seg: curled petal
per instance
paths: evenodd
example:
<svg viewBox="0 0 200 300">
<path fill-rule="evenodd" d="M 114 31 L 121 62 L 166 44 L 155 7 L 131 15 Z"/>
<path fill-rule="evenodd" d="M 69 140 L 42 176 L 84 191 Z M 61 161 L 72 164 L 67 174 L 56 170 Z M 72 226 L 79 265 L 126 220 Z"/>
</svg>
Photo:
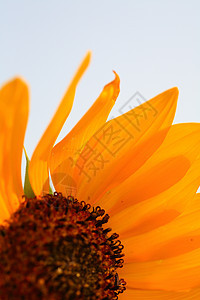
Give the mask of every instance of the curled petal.
<svg viewBox="0 0 200 300">
<path fill-rule="evenodd" d="M 120 81 L 118 76 L 115 72 L 115 79 L 111 82 L 105 86 L 103 90 L 93 105 L 72 130 L 64 139 L 53 148 L 50 163 L 51 174 L 54 185 L 57 191 L 62 192 L 64 196 L 69 192 L 68 188 L 75 186 L 76 184 L 73 180 L 73 173 L 74 169 L 73 167 L 79 154 L 87 142 L 96 131 L 100 127 L 105 123 L 112 108 L 116 100 L 119 93 L 119 85 Z"/>
</svg>

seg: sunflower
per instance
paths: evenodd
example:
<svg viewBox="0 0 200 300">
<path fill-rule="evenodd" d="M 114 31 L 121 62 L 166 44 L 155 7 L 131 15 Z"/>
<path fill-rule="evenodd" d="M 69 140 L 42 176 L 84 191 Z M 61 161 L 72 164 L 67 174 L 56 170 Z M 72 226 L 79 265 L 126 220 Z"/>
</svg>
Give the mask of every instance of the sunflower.
<svg viewBox="0 0 200 300">
<path fill-rule="evenodd" d="M 119 93 L 119 77 L 115 72 L 115 79 L 104 87 L 100 95 L 92 106 L 66 137 L 54 146 L 60 131 L 71 110 L 77 85 L 90 61 L 90 53 L 88 53 L 79 67 L 56 112 L 38 144 L 29 163 L 28 157 L 24 189 L 21 180 L 21 164 L 25 132 L 28 118 L 29 105 L 27 84 L 22 80 L 17 78 L 5 84 L 0 91 L 0 147 L 1 151 L 0 166 L 0 299 L 89 299 L 121 299 L 200 299 L 200 196 L 197 192 L 200 178 L 200 163 L 199 159 L 200 145 L 200 124 L 190 123 L 172 125 L 178 97 L 178 88 L 172 88 L 116 118 L 106 121 Z M 49 192 L 51 180 L 55 189 L 54 193 Z"/>
</svg>

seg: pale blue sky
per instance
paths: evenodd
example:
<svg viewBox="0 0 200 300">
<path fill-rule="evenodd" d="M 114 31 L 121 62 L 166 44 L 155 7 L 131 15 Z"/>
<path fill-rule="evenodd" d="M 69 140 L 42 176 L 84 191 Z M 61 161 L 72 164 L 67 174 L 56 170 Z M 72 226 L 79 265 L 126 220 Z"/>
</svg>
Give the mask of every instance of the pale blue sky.
<svg viewBox="0 0 200 300">
<path fill-rule="evenodd" d="M 104 85 L 113 78 L 112 69 L 116 70 L 121 77 L 121 94 L 111 115 L 117 115 L 120 108 L 137 90 L 147 99 L 173 86 L 179 86 L 180 94 L 175 122 L 200 122 L 200 19 L 199 15 L 200 7 L 200 1 L 196 0 L 142 0 L 138 1 L 124 0 L 103 0 L 99 1 L 89 0 L 77 0 L 73 1 L 63 0 L 0 0 L 0 79 L 1 83 L 16 75 L 23 76 L 30 85 L 31 99 L 31 110 L 25 144 L 29 155 L 31 154 L 60 100 L 77 66 L 88 49 L 92 50 L 93 56 L 91 65 L 80 84 L 77 93 L 73 110 L 61 134 L 62 138 L 78 120 L 94 101 Z"/>
</svg>

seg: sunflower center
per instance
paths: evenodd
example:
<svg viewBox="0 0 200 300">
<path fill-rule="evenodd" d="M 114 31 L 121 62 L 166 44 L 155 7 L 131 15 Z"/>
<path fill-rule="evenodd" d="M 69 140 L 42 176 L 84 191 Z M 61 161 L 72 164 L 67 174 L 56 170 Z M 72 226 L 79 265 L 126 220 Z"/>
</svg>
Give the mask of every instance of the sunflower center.
<svg viewBox="0 0 200 300">
<path fill-rule="evenodd" d="M 124 280 L 118 277 L 117 269 L 123 266 L 122 252 L 123 248 L 116 233 L 110 234 L 111 229 L 104 227 L 110 217 L 99 207 L 93 208 L 84 202 L 80 202 L 72 197 L 65 198 L 61 194 L 55 193 L 52 195 L 47 195 L 38 200 L 38 198 L 30 199 L 26 198 L 19 208 L 12 216 L 7 225 L 0 227 L 0 298 L 5 300 L 9 299 L 49 299 L 60 300 L 66 299 L 70 300 L 83 299 L 90 300 L 97 299 L 110 300 L 118 299 L 118 294 L 124 292 L 126 284 Z"/>
</svg>

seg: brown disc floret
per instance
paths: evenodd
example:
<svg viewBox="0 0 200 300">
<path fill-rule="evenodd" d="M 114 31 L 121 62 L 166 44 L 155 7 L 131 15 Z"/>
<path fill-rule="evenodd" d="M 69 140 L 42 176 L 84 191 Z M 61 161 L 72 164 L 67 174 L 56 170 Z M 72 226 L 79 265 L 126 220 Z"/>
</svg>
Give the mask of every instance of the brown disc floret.
<svg viewBox="0 0 200 300">
<path fill-rule="evenodd" d="M 6 224 L 0 227 L 0 299 L 5 300 L 38 299 L 67 300 L 93 300 L 97 299 L 110 300 L 118 299 L 118 294 L 125 290 L 125 283 L 123 279 L 119 279 L 117 269 L 123 267 L 123 247 L 118 239 L 119 235 L 115 233 L 111 234 L 111 229 L 104 227 L 110 217 L 98 206 L 94 208 L 84 202 L 80 202 L 72 197 L 63 198 L 62 194 L 54 193 L 54 195 L 46 195 L 40 198 L 29 199 L 25 197 L 24 201 Z"/>
</svg>

